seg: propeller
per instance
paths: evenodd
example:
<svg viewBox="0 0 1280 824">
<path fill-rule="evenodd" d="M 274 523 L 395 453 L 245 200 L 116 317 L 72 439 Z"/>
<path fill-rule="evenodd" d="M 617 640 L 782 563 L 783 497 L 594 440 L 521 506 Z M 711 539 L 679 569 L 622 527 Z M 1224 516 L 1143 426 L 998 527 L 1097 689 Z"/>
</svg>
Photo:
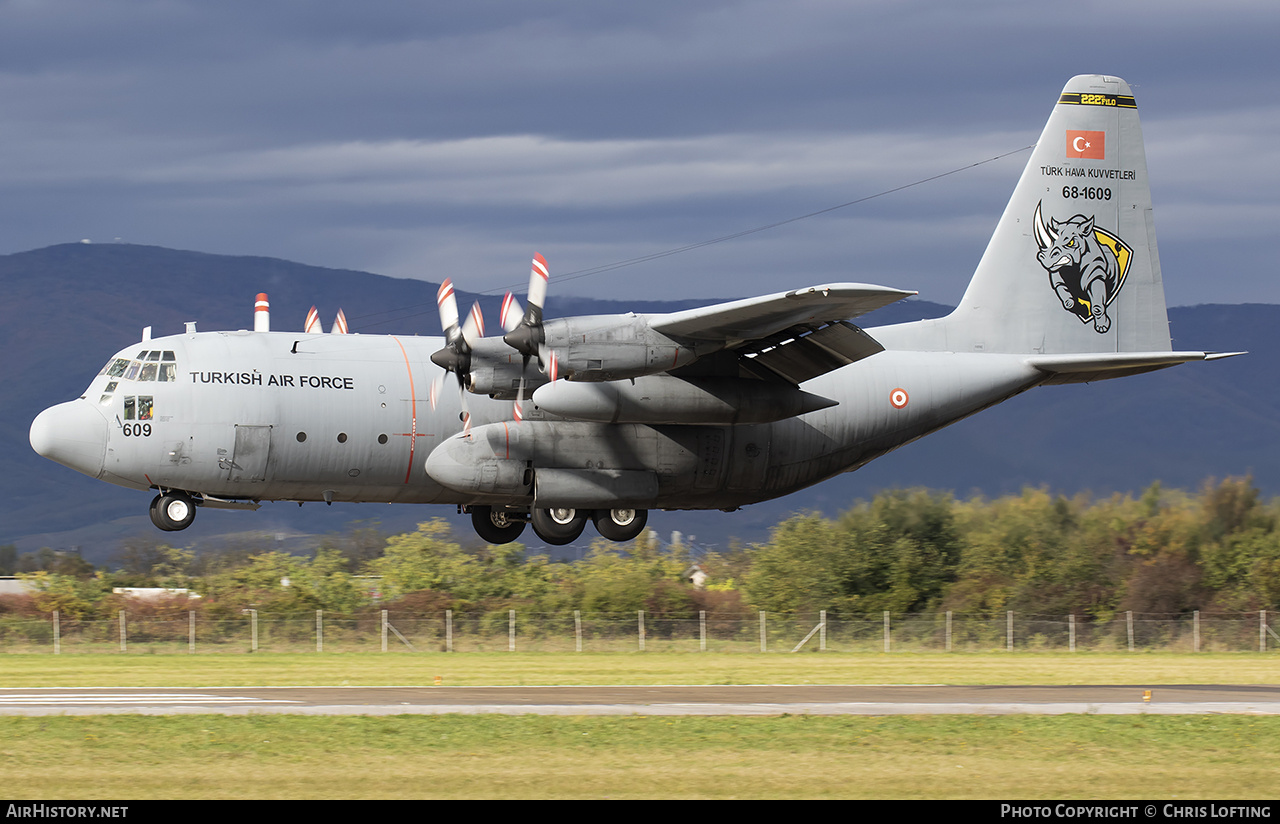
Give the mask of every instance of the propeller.
<svg viewBox="0 0 1280 824">
<path fill-rule="evenodd" d="M 536 252 L 532 261 L 527 299 L 529 304 L 527 309 L 522 309 L 518 300 L 509 292 L 504 296 L 500 320 L 506 333 L 503 337 L 504 342 L 522 354 L 522 369 L 521 380 L 514 409 L 514 417 L 517 422 L 523 419 L 522 406 L 525 390 L 524 372 L 528 366 L 530 359 L 536 356 L 541 370 L 553 381 L 558 377 L 558 359 L 555 353 L 546 345 L 543 312 L 548 285 L 549 271 L 545 258 Z"/>
<path fill-rule="evenodd" d="M 313 304 L 307 315 L 304 327 L 304 332 L 310 334 L 318 333 L 322 332 L 321 324 L 316 307 Z"/>
<path fill-rule="evenodd" d="M 431 361 L 448 372 L 454 373 L 458 381 L 465 435 L 470 433 L 470 414 L 467 407 L 466 392 L 470 374 L 472 349 L 484 335 L 484 319 L 478 302 L 474 304 L 465 321 L 460 324 L 455 294 L 451 279 L 446 279 L 438 289 L 437 301 L 446 342 L 445 346 L 431 355 Z M 438 402 L 440 387 L 433 381 L 431 396 L 433 410 Z"/>
<path fill-rule="evenodd" d="M 331 334 L 347 334 L 349 330 L 344 311 L 340 308 L 335 318 L 334 324 L 331 329 Z"/>
</svg>

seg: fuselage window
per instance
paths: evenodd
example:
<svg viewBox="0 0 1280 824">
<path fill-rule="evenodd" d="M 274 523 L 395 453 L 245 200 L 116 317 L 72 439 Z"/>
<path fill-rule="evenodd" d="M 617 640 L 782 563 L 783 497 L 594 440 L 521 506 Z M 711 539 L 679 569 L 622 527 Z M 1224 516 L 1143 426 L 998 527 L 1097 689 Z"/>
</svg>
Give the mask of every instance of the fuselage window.
<svg viewBox="0 0 1280 824">
<path fill-rule="evenodd" d="M 298 432 L 296 436 L 296 440 L 300 443 L 305 442 L 307 438 L 306 432 Z"/>
<path fill-rule="evenodd" d="M 152 420 L 153 416 L 153 396 L 138 396 L 138 420 Z"/>
<path fill-rule="evenodd" d="M 136 420 L 136 396 L 126 396 L 124 400 L 124 419 L 129 421 Z"/>
<path fill-rule="evenodd" d="M 157 378 L 159 363 L 147 362 L 142 365 L 139 375 L 138 380 L 143 381 L 155 381 Z"/>
<path fill-rule="evenodd" d="M 118 385 L 118 382 L 113 380 L 108 382 L 100 399 L 100 405 L 105 406 L 109 405 L 113 398 L 113 394 Z"/>
<path fill-rule="evenodd" d="M 345 443 L 348 438 L 346 433 L 339 433 L 337 436 L 337 441 L 340 443 Z"/>
<path fill-rule="evenodd" d="M 162 382 L 172 382 L 176 381 L 176 364 L 171 362 L 161 363 L 158 380 Z"/>
<path fill-rule="evenodd" d="M 149 361 L 159 361 L 161 358 L 161 352 L 158 350 L 149 353 L 146 359 Z"/>
<path fill-rule="evenodd" d="M 122 377 L 127 369 L 130 363 L 129 359 L 118 358 L 113 361 L 106 373 L 111 377 Z"/>
<path fill-rule="evenodd" d="M 135 360 L 130 362 L 127 370 L 124 375 L 124 378 L 128 380 L 136 380 L 141 366 L 140 362 Z"/>
</svg>

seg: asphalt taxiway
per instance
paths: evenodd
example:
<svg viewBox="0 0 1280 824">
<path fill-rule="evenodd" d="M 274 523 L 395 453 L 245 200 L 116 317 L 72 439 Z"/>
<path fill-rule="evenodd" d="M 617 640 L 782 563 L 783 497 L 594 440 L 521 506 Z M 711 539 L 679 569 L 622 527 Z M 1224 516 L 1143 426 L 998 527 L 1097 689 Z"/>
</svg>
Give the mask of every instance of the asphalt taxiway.
<svg viewBox="0 0 1280 824">
<path fill-rule="evenodd" d="M 823 715 L 968 714 L 1280 714 L 1280 686 L 1183 685 L 1033 686 L 855 685 L 754 685 L 668 686 L 326 687 L 96 688 L 0 688 L 0 715 L 213 714 L 393 715 L 398 714 L 686 715 L 779 715 L 784 713 Z"/>
</svg>

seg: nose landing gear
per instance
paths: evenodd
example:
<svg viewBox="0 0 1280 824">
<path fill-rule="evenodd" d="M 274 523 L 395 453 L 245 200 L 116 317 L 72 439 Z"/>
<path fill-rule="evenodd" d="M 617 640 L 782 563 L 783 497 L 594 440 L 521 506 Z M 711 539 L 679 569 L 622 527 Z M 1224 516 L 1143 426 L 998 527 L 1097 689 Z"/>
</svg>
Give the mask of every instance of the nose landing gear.
<svg viewBox="0 0 1280 824">
<path fill-rule="evenodd" d="M 154 525 L 158 528 L 165 531 L 179 531 L 189 527 L 194 520 L 196 512 L 196 505 L 192 498 L 185 493 L 178 491 L 173 491 L 157 495 L 152 501 L 149 514 Z"/>
</svg>

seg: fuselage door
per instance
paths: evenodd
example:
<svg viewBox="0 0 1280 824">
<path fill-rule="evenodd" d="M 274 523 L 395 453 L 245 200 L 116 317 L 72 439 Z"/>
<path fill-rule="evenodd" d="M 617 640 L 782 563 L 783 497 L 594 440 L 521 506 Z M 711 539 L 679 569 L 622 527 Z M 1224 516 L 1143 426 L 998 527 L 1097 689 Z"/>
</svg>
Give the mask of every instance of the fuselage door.
<svg viewBox="0 0 1280 824">
<path fill-rule="evenodd" d="M 265 480 L 270 447 L 270 436 L 272 427 L 268 425 L 235 425 L 235 445 L 232 459 L 229 463 L 229 480 L 237 482 L 259 482 Z"/>
</svg>

